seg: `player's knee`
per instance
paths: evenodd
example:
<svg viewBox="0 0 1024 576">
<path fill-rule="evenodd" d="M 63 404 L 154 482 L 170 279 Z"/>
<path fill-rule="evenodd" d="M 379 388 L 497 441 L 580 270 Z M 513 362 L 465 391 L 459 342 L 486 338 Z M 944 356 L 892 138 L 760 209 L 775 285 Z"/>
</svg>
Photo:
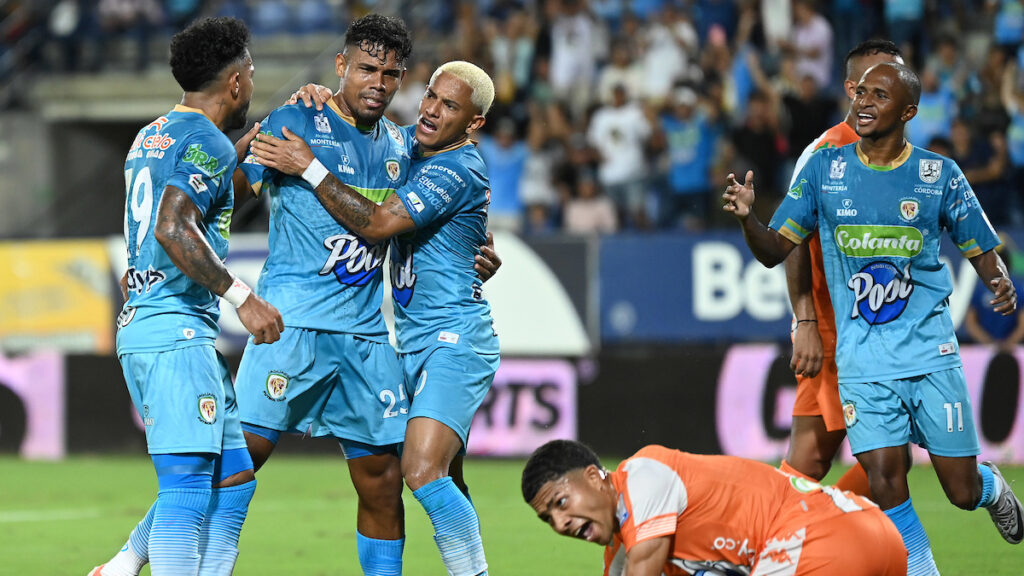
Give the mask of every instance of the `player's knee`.
<svg viewBox="0 0 1024 576">
<path fill-rule="evenodd" d="M 406 485 L 412 490 L 416 490 L 426 485 L 447 475 L 444 468 L 422 460 L 408 459 L 403 459 L 402 464 L 402 472 Z"/>
<path fill-rule="evenodd" d="M 944 487 L 948 500 L 955 506 L 964 510 L 973 510 L 977 505 L 980 495 L 972 486 L 966 485 L 961 486 L 954 486 Z"/>
</svg>

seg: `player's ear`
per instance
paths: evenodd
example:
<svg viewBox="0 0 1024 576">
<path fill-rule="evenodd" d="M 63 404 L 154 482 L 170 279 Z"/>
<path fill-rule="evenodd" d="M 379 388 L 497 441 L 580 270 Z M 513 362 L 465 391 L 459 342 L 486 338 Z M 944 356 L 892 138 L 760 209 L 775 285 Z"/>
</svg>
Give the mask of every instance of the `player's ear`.
<svg viewBox="0 0 1024 576">
<path fill-rule="evenodd" d="M 584 478 L 589 482 L 595 485 L 602 483 L 607 475 L 607 472 L 602 468 L 596 465 L 590 464 L 583 471 Z"/>
<path fill-rule="evenodd" d="M 236 99 L 239 97 L 241 86 L 241 73 L 237 70 L 233 70 L 228 77 L 228 85 L 232 98 Z"/>
<path fill-rule="evenodd" d="M 918 111 L 918 106 L 911 104 L 905 107 L 900 117 L 901 121 L 905 123 L 908 122 L 915 117 Z"/>
<path fill-rule="evenodd" d="M 480 129 L 486 122 L 486 118 L 482 115 L 475 115 L 468 125 L 466 131 L 467 135 L 470 135 L 474 132 Z"/>
<path fill-rule="evenodd" d="M 851 100 L 855 99 L 856 93 L 856 87 L 857 83 L 851 80 L 844 80 L 844 87 L 847 97 Z"/>
<path fill-rule="evenodd" d="M 339 78 L 344 76 L 347 65 L 347 60 L 343 52 L 336 54 L 336 73 Z"/>
</svg>

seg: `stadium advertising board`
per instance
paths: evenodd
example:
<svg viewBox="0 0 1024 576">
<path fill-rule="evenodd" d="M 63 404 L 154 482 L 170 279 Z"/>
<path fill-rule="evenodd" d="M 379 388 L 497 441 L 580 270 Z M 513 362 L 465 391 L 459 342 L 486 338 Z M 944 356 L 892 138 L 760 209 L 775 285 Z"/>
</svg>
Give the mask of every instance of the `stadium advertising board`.
<svg viewBox="0 0 1024 576">
<path fill-rule="evenodd" d="M 65 455 L 65 393 L 64 357 L 56 352 L 37 352 L 12 358 L 0 354 L 0 451 L 16 453 L 23 457 L 33 459 L 58 459 Z"/>
</svg>

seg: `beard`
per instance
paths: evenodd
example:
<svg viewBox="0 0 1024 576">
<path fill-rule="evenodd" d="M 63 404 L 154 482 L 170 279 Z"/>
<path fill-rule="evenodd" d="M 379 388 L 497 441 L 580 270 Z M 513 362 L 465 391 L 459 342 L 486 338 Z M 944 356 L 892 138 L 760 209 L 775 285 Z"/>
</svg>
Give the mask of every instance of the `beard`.
<svg viewBox="0 0 1024 576">
<path fill-rule="evenodd" d="M 228 131 L 240 129 L 244 127 L 246 123 L 247 113 L 251 102 L 246 102 L 245 104 L 233 112 L 226 120 L 225 131 Z"/>
</svg>

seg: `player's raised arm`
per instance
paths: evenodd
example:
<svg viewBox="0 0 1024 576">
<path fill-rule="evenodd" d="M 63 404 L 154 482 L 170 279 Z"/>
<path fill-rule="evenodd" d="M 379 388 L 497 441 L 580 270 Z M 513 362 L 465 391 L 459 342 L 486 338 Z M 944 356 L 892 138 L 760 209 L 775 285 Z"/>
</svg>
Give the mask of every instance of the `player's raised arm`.
<svg viewBox="0 0 1024 576">
<path fill-rule="evenodd" d="M 157 215 L 157 221 L 154 231 L 155 237 L 176 267 L 194 281 L 226 299 L 238 309 L 239 318 L 248 331 L 253 334 L 256 343 L 271 342 L 278 340 L 284 327 L 282 318 L 277 309 L 255 294 L 229 272 L 207 241 L 199 225 L 202 219 L 199 209 L 186 193 L 173 186 L 167 186 L 164 190 Z"/>
<path fill-rule="evenodd" d="M 672 545 L 672 541 L 669 537 L 665 536 L 637 543 L 627 554 L 627 568 L 625 574 L 629 576 L 660 576 L 665 565 L 669 559 Z"/>
<path fill-rule="evenodd" d="M 754 193 L 753 172 L 747 171 L 743 185 L 737 181 L 734 174 L 730 173 L 727 178 L 727 187 L 722 196 L 724 202 L 723 209 L 734 214 L 740 222 L 748 246 L 754 255 L 761 263 L 770 268 L 775 266 L 785 260 L 788 254 L 795 248 L 796 244 L 760 222 L 752 211 L 752 207 L 755 197 Z"/>
<path fill-rule="evenodd" d="M 256 192 L 249 182 L 240 166 L 244 160 L 248 153 L 249 147 L 255 136 L 259 133 L 260 123 L 256 122 L 239 140 L 235 142 L 235 147 L 238 163 L 233 173 L 232 177 L 234 196 L 234 207 L 236 210 L 242 205 L 250 199 L 256 197 Z"/>
<path fill-rule="evenodd" d="M 396 235 L 413 230 L 416 226 L 400 198 L 395 194 L 390 195 L 379 205 L 343 183 L 316 159 L 307 143 L 286 128 L 281 129 L 285 140 L 263 134 L 258 136 L 251 146 L 257 162 L 286 174 L 301 177 L 309 183 L 323 206 L 335 219 L 370 243 L 375 244 Z"/>
<path fill-rule="evenodd" d="M 993 298 L 989 301 L 995 311 L 1005 315 L 1012 315 L 1016 309 L 1017 298 L 1015 288 L 1004 263 L 994 249 L 970 258 L 971 263 L 982 281 L 993 293 Z"/>
</svg>

